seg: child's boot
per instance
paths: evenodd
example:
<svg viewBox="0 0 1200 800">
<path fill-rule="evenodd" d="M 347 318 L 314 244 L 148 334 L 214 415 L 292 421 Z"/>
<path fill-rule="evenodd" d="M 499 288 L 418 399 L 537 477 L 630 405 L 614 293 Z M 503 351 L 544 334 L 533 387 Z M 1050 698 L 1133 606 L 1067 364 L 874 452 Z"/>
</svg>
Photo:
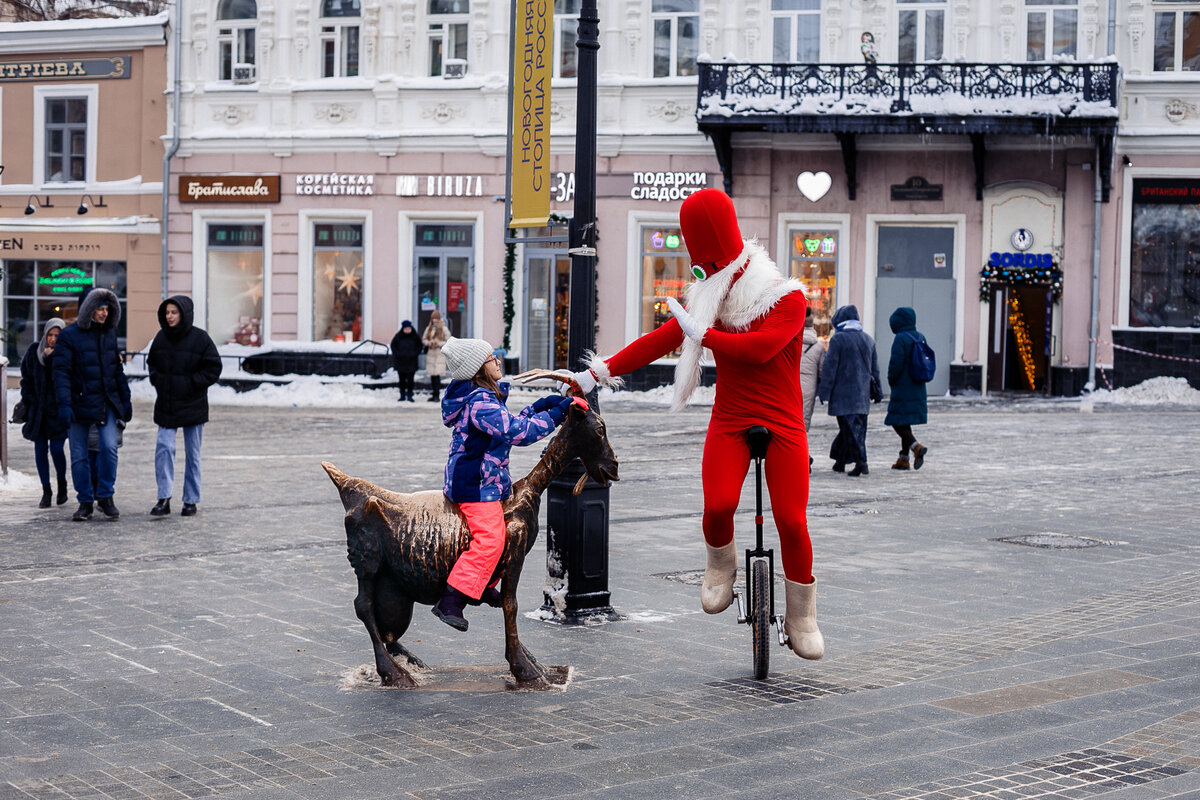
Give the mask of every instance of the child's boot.
<svg viewBox="0 0 1200 800">
<path fill-rule="evenodd" d="M 469 623 L 463 615 L 464 607 L 472 601 L 467 595 L 447 584 L 441 599 L 431 608 L 431 612 L 445 623 L 460 631 L 467 631 Z"/>
</svg>

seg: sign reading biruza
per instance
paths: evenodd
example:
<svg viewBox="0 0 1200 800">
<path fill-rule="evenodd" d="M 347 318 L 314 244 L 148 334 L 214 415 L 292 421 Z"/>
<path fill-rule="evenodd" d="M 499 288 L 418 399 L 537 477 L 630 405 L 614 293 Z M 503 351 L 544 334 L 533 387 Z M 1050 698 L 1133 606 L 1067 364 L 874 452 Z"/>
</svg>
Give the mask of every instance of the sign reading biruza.
<svg viewBox="0 0 1200 800">
<path fill-rule="evenodd" d="M 220 176 L 182 175 L 179 178 L 179 197 L 182 202 L 234 203 L 239 202 L 280 202 L 280 175 L 224 175 Z"/>
<path fill-rule="evenodd" d="M 76 58 L 25 59 L 13 61 L 0 61 L 0 82 L 11 82 L 49 80 L 67 80 L 84 78 L 97 79 L 125 79 L 130 77 L 130 56 L 112 56 L 110 57 Z"/>
</svg>

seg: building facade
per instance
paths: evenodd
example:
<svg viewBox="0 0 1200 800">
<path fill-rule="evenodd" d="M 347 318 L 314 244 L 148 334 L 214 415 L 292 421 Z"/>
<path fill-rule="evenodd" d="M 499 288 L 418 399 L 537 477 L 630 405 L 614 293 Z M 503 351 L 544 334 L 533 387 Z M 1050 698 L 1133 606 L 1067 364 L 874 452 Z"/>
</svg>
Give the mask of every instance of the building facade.
<svg viewBox="0 0 1200 800">
<path fill-rule="evenodd" d="M 751 0 L 732 5 L 709 0 L 624 0 L 601 7 L 598 104 L 598 349 L 607 353 L 665 320 L 665 298 L 684 290 L 689 263 L 676 220 L 681 199 L 702 186 L 724 187 L 735 197 L 745 236 L 756 236 L 788 272 L 804 281 L 822 330 L 835 306 L 853 302 L 886 353 L 890 310 L 912 304 L 943 365 L 933 390 L 1028 390 L 1073 394 L 1085 386 L 1093 345 L 1103 381 L 1190 369 L 1190 362 L 1155 358 L 1163 346 L 1194 353 L 1200 324 L 1189 243 L 1200 161 L 1195 155 L 1200 3 L 1106 0 L 1040 2 Z M 180 149 L 171 163 L 168 291 L 194 295 L 198 318 L 218 343 L 335 350 L 387 341 L 405 318 L 421 327 L 436 308 L 456 333 L 506 344 L 522 368 L 565 366 L 569 272 L 565 244 L 542 242 L 508 249 L 504 243 L 510 4 L 493 0 L 213 0 L 190 5 L 182 24 Z M 572 212 L 575 93 L 574 39 L 579 2 L 556 0 L 550 116 L 552 234 Z M 647 380 L 670 376 L 669 358 Z"/>
<path fill-rule="evenodd" d="M 148 18 L 0 24 L 0 244 L 3 296 L 0 313 L 6 356 L 17 364 L 48 318 L 74 319 L 79 293 L 95 285 L 110 288 L 121 299 L 123 312 L 118 333 L 123 346 L 141 347 L 159 329 L 156 314 L 161 288 L 161 179 L 166 112 L 167 14 Z"/>
</svg>

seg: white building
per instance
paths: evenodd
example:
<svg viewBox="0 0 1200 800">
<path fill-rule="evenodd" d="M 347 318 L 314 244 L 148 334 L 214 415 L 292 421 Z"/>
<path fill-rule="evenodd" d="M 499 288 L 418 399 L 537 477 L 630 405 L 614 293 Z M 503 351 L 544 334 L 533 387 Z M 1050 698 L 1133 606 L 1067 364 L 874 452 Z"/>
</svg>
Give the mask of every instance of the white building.
<svg viewBox="0 0 1200 800">
<path fill-rule="evenodd" d="M 608 353 L 663 321 L 662 299 L 683 288 L 688 260 L 676 226 L 679 200 L 701 185 L 731 187 L 745 234 L 763 240 L 781 265 L 806 281 L 821 323 L 836 304 L 855 303 L 887 354 L 886 312 L 897 304 L 913 305 L 944 366 L 937 387 L 1079 391 L 1087 374 L 1094 254 L 1099 262 L 1099 362 L 1113 365 L 1113 336 L 1137 350 L 1200 349 L 1200 281 L 1188 253 L 1200 191 L 1200 160 L 1190 151 L 1197 132 L 1200 3 L 1103 1 L 831 0 L 624 0 L 601 4 L 598 106 L 598 347 Z M 438 307 L 457 333 L 502 342 L 506 332 L 504 211 L 510 6 L 496 0 L 204 0 L 183 6 L 180 148 L 172 164 L 169 291 L 193 294 L 199 320 L 218 341 L 264 342 L 285 349 L 293 342 L 387 341 L 404 318 L 422 325 Z M 568 275 L 565 245 L 526 246 L 515 254 L 510 350 L 524 367 L 564 366 Z M 554 212 L 571 212 L 575 91 L 573 44 L 580 2 L 556 0 L 551 126 Z M 1192 366 L 1118 350 L 1117 377 Z"/>
</svg>

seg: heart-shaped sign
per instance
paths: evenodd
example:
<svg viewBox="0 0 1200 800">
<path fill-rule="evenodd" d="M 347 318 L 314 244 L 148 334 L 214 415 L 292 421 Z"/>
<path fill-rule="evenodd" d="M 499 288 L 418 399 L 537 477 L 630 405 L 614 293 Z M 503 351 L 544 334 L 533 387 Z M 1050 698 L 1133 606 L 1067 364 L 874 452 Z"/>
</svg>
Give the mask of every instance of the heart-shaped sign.
<svg viewBox="0 0 1200 800">
<path fill-rule="evenodd" d="M 817 202 L 828 192 L 832 184 L 832 180 L 829 174 L 823 171 L 816 173 L 806 171 L 799 174 L 797 178 L 797 185 L 801 193 L 812 202 Z"/>
</svg>

